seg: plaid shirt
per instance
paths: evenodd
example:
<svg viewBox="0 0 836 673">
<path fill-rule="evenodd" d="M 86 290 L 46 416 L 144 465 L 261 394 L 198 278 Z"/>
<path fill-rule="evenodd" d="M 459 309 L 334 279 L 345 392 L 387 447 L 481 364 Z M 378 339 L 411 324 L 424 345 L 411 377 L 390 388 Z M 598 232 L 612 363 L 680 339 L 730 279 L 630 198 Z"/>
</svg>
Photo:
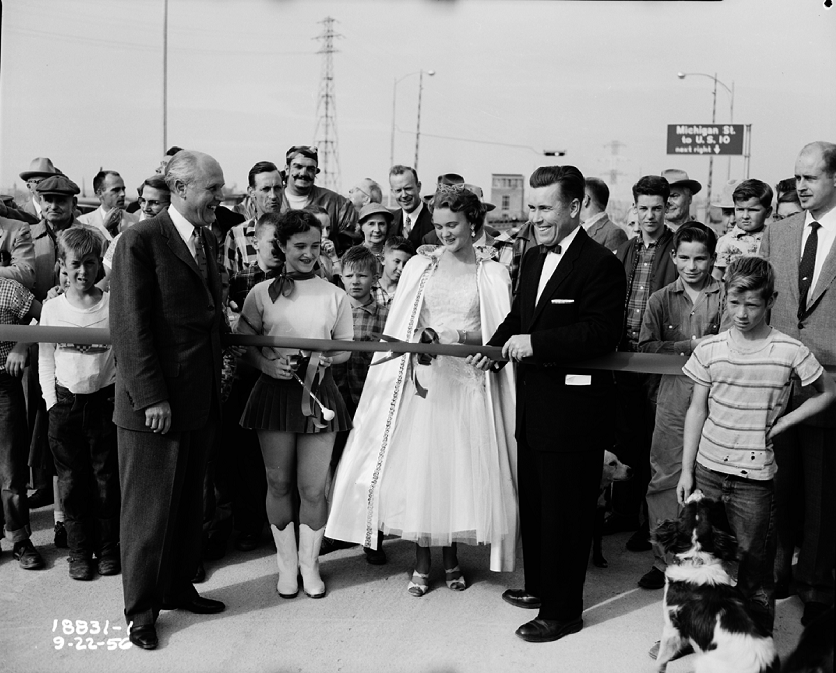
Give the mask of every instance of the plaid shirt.
<svg viewBox="0 0 836 673">
<path fill-rule="evenodd" d="M 256 262 L 231 277 L 229 288 L 229 300 L 233 302 L 237 305 L 239 312 L 243 307 L 244 301 L 247 295 L 254 286 L 263 281 L 274 276 L 274 271 L 267 272 L 263 271 Z"/>
<path fill-rule="evenodd" d="M 625 336 L 631 350 L 638 351 L 638 345 L 644 313 L 649 295 L 649 283 L 653 260 L 656 253 L 658 240 L 645 246 L 642 236 L 638 236 L 635 240 L 636 252 L 634 266 L 629 280 L 626 304 L 626 329 Z"/>
<path fill-rule="evenodd" d="M 17 281 L 5 278 L 0 278 L 0 324 L 17 325 L 30 310 L 34 298 L 33 294 Z M 15 342 L 0 342 L 0 371 L 5 371 L 7 357 L 15 346 Z"/>
<path fill-rule="evenodd" d="M 494 258 L 508 268 L 511 281 L 513 295 L 517 293 L 519 280 L 520 268 L 525 253 L 532 247 L 537 245 L 532 229 L 532 224 L 528 222 L 521 226 L 506 232 L 501 232 L 494 240 L 493 247 L 497 254 Z"/>
<path fill-rule="evenodd" d="M 349 360 L 344 363 L 333 365 L 332 370 L 333 378 L 349 409 L 352 413 L 357 407 L 374 352 L 355 352 L 351 353 Z M 378 341 L 371 335 L 375 333 L 382 333 L 384 328 L 389 311 L 388 307 L 380 304 L 372 298 L 366 305 L 352 308 L 354 331 L 354 341 Z"/>
<path fill-rule="evenodd" d="M 253 218 L 231 228 L 225 238 L 222 251 L 223 265 L 230 278 L 250 267 L 256 265 L 257 259 L 257 251 L 254 246 L 256 219 Z"/>
<path fill-rule="evenodd" d="M 371 294 L 376 303 L 384 307 L 388 310 L 391 306 L 395 293 L 389 293 L 381 287 L 379 283 L 375 283 L 371 290 Z"/>
</svg>

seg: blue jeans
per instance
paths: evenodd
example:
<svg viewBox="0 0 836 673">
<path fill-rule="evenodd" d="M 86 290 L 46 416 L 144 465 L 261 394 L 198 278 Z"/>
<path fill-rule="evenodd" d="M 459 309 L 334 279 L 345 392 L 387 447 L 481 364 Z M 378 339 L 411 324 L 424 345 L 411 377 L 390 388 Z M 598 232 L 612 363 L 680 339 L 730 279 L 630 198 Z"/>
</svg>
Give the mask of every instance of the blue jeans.
<svg viewBox="0 0 836 673">
<path fill-rule="evenodd" d="M 49 411 L 49 440 L 57 471 L 59 492 L 64 511 L 70 551 L 74 557 L 91 558 L 94 552 L 100 557 L 118 555 L 120 500 L 120 493 L 116 439 L 116 429 L 112 421 L 114 386 L 110 385 L 91 394 L 75 394 L 57 384 L 57 402 Z"/>
<path fill-rule="evenodd" d="M 26 420 L 26 408 L 21 380 L 11 376 L 3 368 L 0 372 L 0 487 L 2 494 L 2 506 L 5 519 L 5 538 L 13 544 L 30 538 L 29 513 L 27 499 L 27 487 L 28 475 L 27 458 L 29 446 L 29 438 Z"/>
<path fill-rule="evenodd" d="M 753 616 L 771 635 L 773 628 L 775 609 L 773 567 L 776 551 L 776 530 L 773 480 L 758 481 L 721 473 L 708 469 L 697 462 L 695 472 L 696 486 L 706 497 L 723 502 L 730 527 L 738 541 L 738 588 L 744 597 L 749 600 Z"/>
</svg>

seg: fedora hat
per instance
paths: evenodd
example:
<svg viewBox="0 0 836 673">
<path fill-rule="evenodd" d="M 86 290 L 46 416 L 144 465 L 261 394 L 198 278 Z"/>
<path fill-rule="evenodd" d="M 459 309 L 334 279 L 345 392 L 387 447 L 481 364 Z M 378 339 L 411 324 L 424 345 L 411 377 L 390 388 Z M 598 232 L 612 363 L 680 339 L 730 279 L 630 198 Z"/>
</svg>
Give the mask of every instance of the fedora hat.
<svg viewBox="0 0 836 673">
<path fill-rule="evenodd" d="M 668 182 L 671 188 L 678 186 L 684 186 L 690 189 L 692 195 L 696 194 L 701 190 L 702 186 L 698 181 L 689 179 L 688 174 L 684 171 L 676 169 L 666 169 L 661 174 Z"/>
<path fill-rule="evenodd" d="M 394 218 L 394 214 L 388 209 L 380 203 L 371 202 L 363 206 L 358 215 L 358 223 L 362 223 L 365 219 L 374 214 L 382 214 L 387 220 L 390 225 Z"/>
<path fill-rule="evenodd" d="M 47 177 L 56 174 L 57 172 L 52 162 L 49 158 L 40 157 L 33 159 L 28 170 L 20 173 L 20 178 L 25 181 L 38 177 Z"/>
<path fill-rule="evenodd" d="M 724 185 L 719 195 L 714 197 L 710 205 L 721 208 L 734 208 L 733 193 L 736 187 L 741 181 L 737 179 L 731 179 Z"/>
</svg>

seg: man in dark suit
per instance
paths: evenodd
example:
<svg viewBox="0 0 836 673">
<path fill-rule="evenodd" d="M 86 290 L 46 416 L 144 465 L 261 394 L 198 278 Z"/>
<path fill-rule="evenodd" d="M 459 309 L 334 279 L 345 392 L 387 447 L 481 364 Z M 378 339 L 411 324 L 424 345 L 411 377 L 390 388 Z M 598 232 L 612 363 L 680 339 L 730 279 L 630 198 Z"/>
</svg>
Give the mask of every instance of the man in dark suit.
<svg viewBox="0 0 836 673">
<path fill-rule="evenodd" d="M 222 198 L 224 175 L 214 158 L 198 152 L 181 151 L 169 163 L 164 177 L 171 191 L 170 209 L 125 230 L 116 247 L 111 285 L 111 328 L 117 367 L 114 420 L 118 428 L 118 452 L 122 495 L 121 550 L 126 620 L 132 624 L 130 639 L 136 646 L 150 650 L 157 646 L 155 622 L 160 609 L 183 609 L 196 613 L 222 612 L 224 603 L 200 597 L 191 583 L 200 555 L 203 477 L 220 409 L 221 327 L 224 323 L 215 239 L 209 231 Z"/>
<path fill-rule="evenodd" d="M 519 289 L 509 314 L 488 344 L 502 347 L 505 356 L 518 363 L 516 433 L 518 457 L 519 503 L 525 577 L 525 589 L 505 591 L 503 599 L 520 608 L 539 608 L 539 617 L 517 628 L 516 635 L 529 642 L 552 641 L 582 629 L 583 591 L 604 452 L 613 445 L 612 425 L 605 420 L 614 416 L 612 372 L 581 370 L 575 365 L 615 350 L 621 335 L 623 300 L 626 291 L 624 271 L 612 252 L 592 241 L 580 225 L 579 215 L 584 193 L 584 176 L 573 166 L 540 167 L 530 177 L 529 207 L 531 220 L 539 246 L 528 251 L 522 263 Z M 484 370 L 491 366 L 488 359 L 475 355 L 470 362 Z"/>
<path fill-rule="evenodd" d="M 432 215 L 427 204 L 424 203 L 420 195 L 421 183 L 414 168 L 401 165 L 391 167 L 389 175 L 390 188 L 400 208 L 395 212 L 393 221 L 389 229 L 388 238 L 399 236 L 406 238 L 416 250 L 422 245 L 422 240 L 428 233 L 433 232 Z"/>
<path fill-rule="evenodd" d="M 584 198 L 581 211 L 581 219 L 585 230 L 590 238 L 614 252 L 623 243 L 627 241 L 627 236 L 623 229 L 614 224 L 608 217 L 606 211 L 609 198 L 609 189 L 604 181 L 598 178 L 587 177 Z"/>
<path fill-rule="evenodd" d="M 770 325 L 804 343 L 823 366 L 836 366 L 836 207 L 836 143 L 814 142 L 804 147 L 796 161 L 795 175 L 798 197 L 805 211 L 768 226 L 762 240 L 760 254 L 768 259 L 775 269 L 777 298 L 771 312 Z M 805 606 L 801 622 L 807 625 L 834 603 L 833 569 L 836 532 L 836 450 L 836 410 L 832 407 L 775 438 L 774 448 L 778 471 L 775 478 L 776 519 L 779 551 L 776 561 L 776 597 L 788 595 L 795 541 L 792 516 L 797 505 L 803 509 L 803 537 L 795 573 L 797 591 Z M 803 391 L 797 385 L 789 409 L 805 401 Z"/>
</svg>

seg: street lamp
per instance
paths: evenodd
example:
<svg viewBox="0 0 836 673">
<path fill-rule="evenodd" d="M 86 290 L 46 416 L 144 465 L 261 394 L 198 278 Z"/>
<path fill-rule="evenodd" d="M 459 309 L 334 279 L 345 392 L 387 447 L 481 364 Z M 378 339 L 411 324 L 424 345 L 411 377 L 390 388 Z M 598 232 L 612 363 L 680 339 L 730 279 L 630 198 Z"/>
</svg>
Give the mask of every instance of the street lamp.
<svg viewBox="0 0 836 673">
<path fill-rule="evenodd" d="M 678 72 L 677 77 L 682 80 L 687 76 L 703 76 L 712 79 L 714 83 L 713 92 L 712 125 L 716 124 L 716 109 L 717 87 L 718 84 L 726 89 L 730 97 L 730 123 L 733 123 L 734 91 L 734 81 L 731 88 L 718 79 L 716 74 L 711 74 L 696 72 Z M 709 154 L 709 170 L 706 200 L 706 215 L 710 206 L 713 174 L 713 162 L 714 154 Z M 730 179 L 730 171 L 731 157 L 729 157 L 728 166 L 727 179 Z"/>
<path fill-rule="evenodd" d="M 414 71 L 395 79 L 393 86 L 393 104 L 390 147 L 390 168 L 394 163 L 394 159 L 396 107 L 396 101 L 397 85 L 403 80 L 413 75 L 420 74 L 419 83 L 418 114 L 416 132 L 416 154 L 415 167 L 417 171 L 418 147 L 420 128 L 421 97 L 423 82 L 423 73 L 431 76 L 435 76 L 435 70 L 423 70 Z"/>
</svg>

